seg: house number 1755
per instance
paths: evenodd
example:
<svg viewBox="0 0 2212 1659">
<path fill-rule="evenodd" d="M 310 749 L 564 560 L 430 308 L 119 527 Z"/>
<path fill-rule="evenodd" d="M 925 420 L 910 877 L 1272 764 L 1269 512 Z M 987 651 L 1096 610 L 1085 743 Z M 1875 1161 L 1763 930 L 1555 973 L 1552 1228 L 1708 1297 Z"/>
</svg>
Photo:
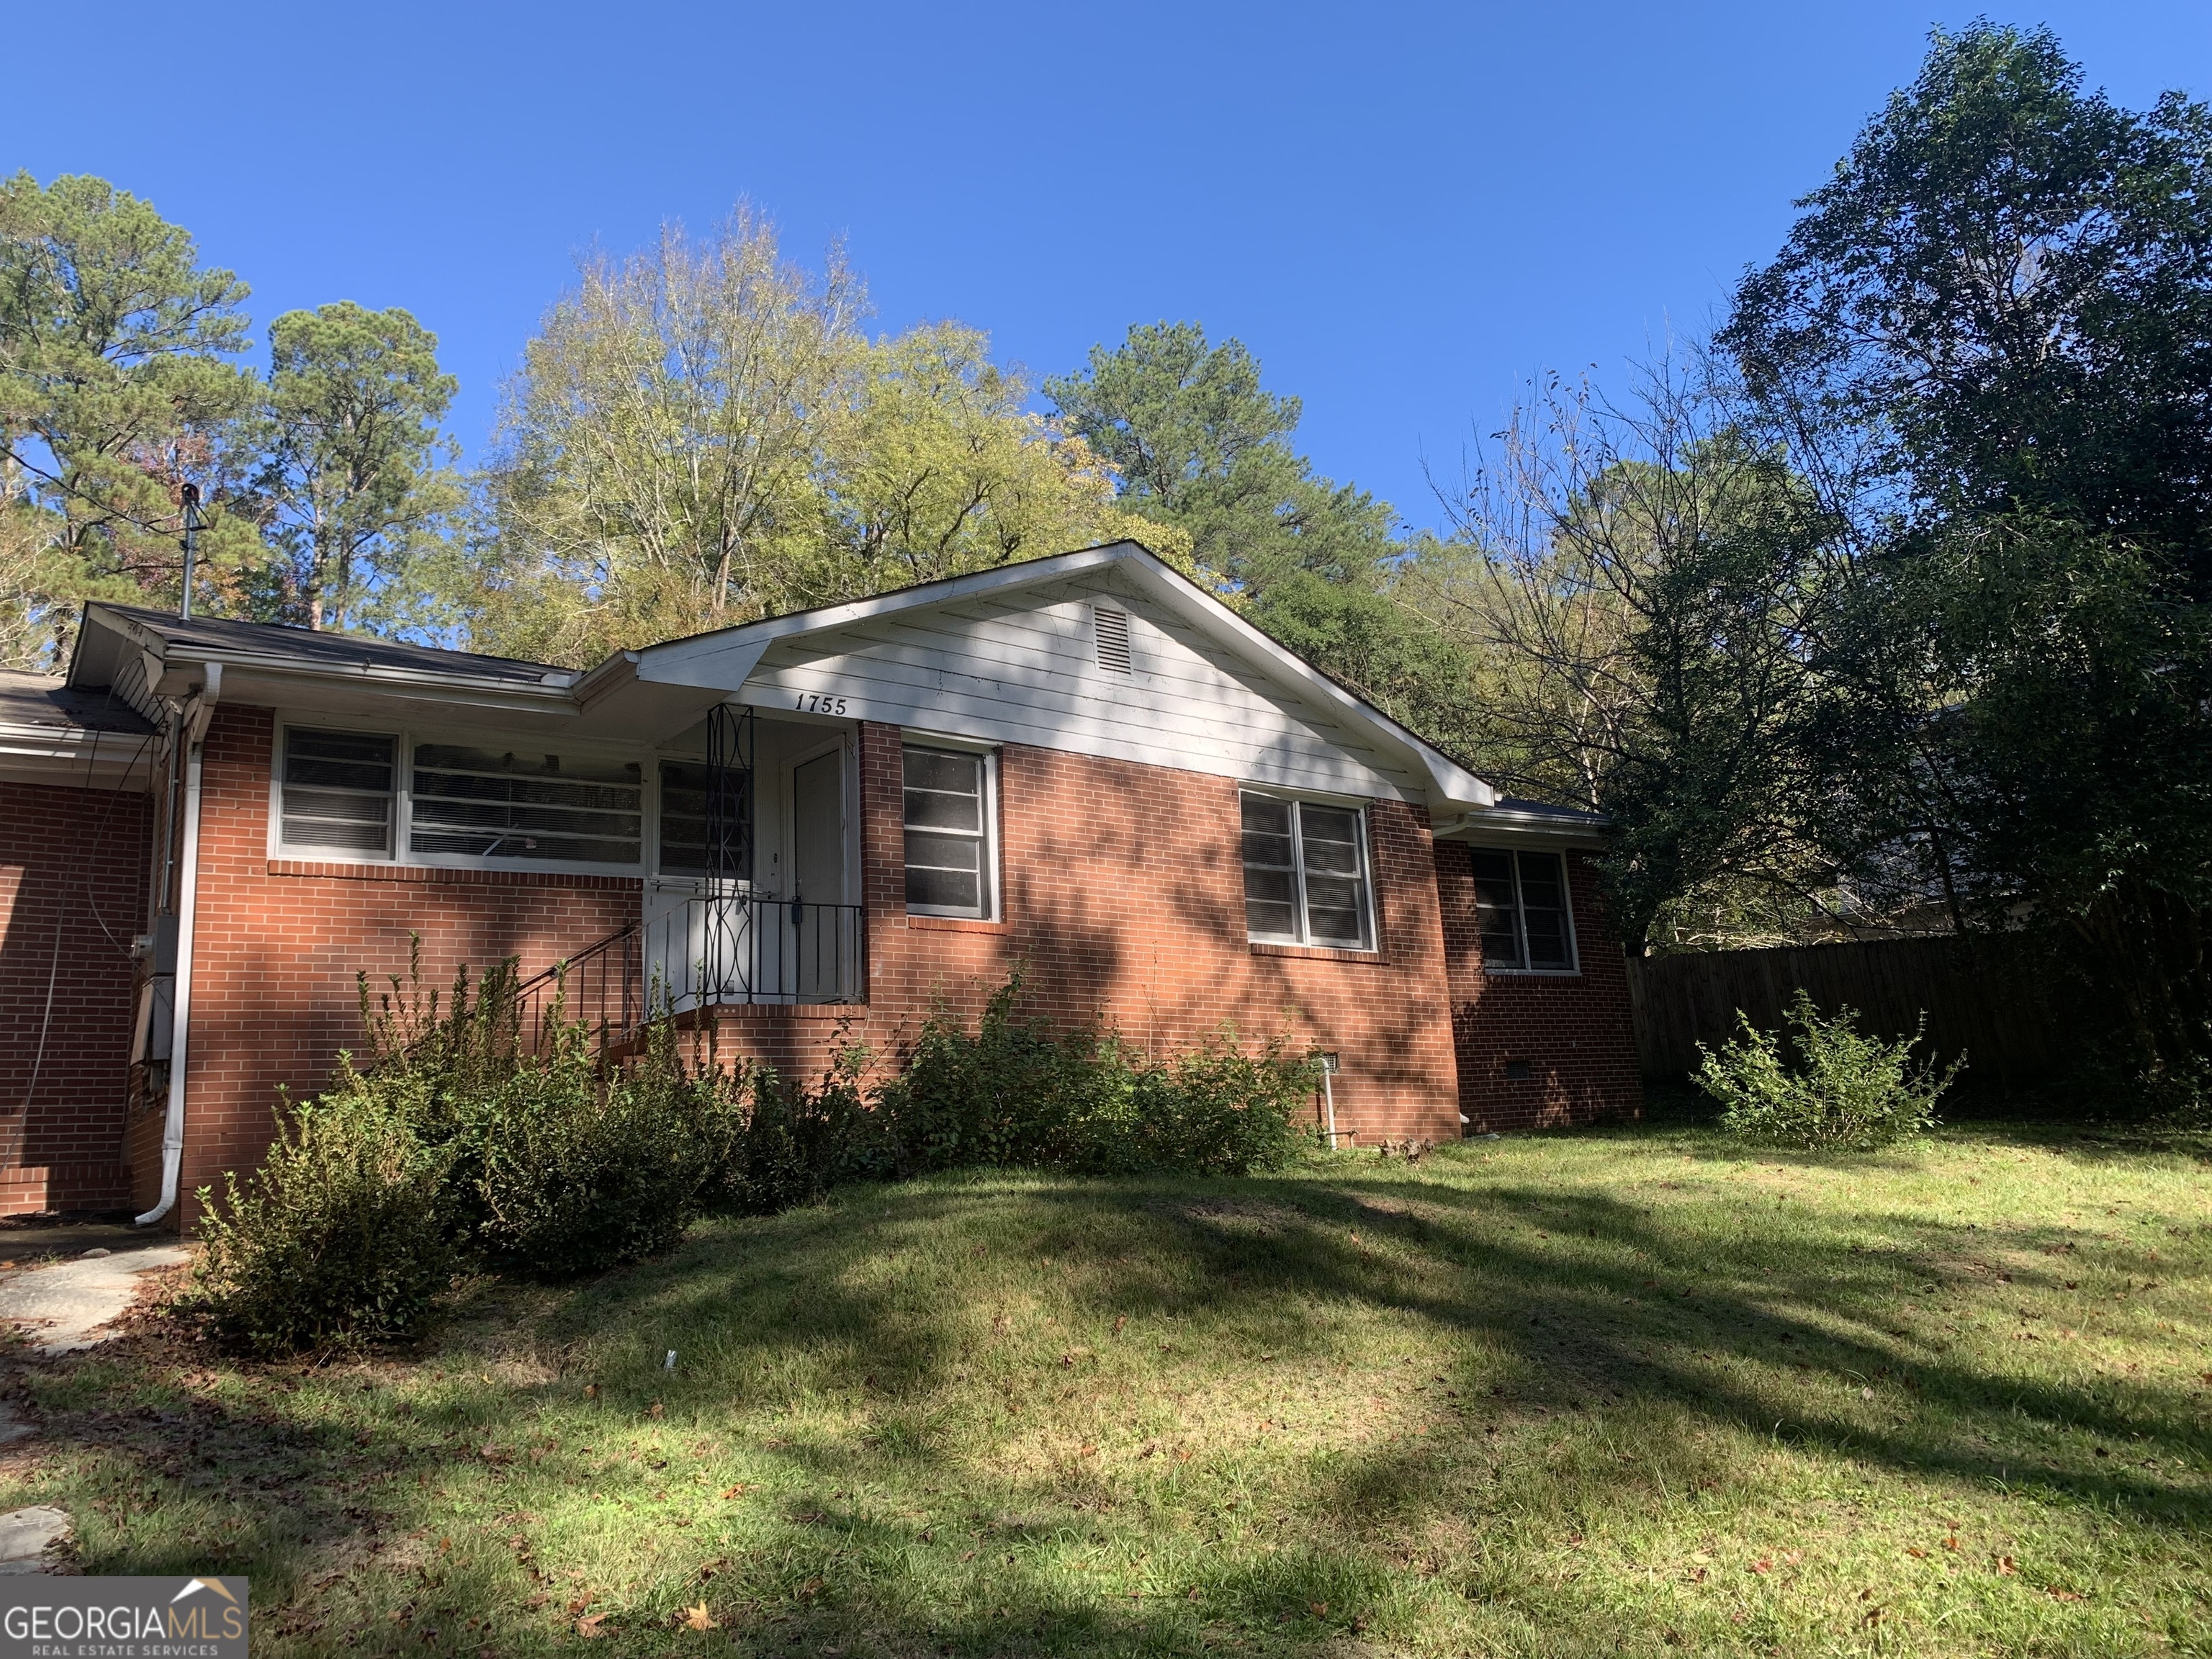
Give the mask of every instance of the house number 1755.
<svg viewBox="0 0 2212 1659">
<path fill-rule="evenodd" d="M 847 712 L 846 696 L 828 693 L 805 692 L 798 694 L 795 707 L 798 711 L 842 716 Z"/>
</svg>

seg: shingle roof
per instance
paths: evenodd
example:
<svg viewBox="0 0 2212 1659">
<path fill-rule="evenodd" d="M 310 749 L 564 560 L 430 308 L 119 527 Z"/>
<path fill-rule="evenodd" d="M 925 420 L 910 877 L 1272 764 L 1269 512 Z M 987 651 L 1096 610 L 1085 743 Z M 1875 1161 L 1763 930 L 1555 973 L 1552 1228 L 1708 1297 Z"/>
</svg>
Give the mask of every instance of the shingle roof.
<svg viewBox="0 0 2212 1659">
<path fill-rule="evenodd" d="M 155 729 L 143 717 L 110 693 L 103 690 L 83 691 L 70 689 L 61 678 L 0 670 L 0 725 L 145 734 Z"/>
<path fill-rule="evenodd" d="M 181 618 L 170 612 L 102 603 L 94 608 L 125 620 L 161 638 L 170 648 L 193 657 L 202 653 L 218 657 L 224 652 L 282 654 L 303 663 L 339 668 L 366 666 L 466 675 L 502 684 L 545 684 L 549 674 L 573 679 L 572 672 L 541 664 L 284 625 L 213 618 Z"/>
</svg>

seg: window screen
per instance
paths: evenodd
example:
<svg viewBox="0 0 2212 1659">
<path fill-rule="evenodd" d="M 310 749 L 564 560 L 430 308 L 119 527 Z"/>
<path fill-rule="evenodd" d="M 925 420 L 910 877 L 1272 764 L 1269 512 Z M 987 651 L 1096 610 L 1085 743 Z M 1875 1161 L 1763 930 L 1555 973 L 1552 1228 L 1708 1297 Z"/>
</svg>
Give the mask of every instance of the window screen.
<svg viewBox="0 0 2212 1659">
<path fill-rule="evenodd" d="M 1574 961 L 1564 864 L 1557 853 L 1470 848 L 1484 964 L 1487 969 L 1571 971 Z"/>
<path fill-rule="evenodd" d="M 410 842 L 414 852 L 520 860 L 622 864 L 640 862 L 641 836 L 641 769 L 637 763 L 595 762 L 554 754 L 506 752 L 450 744 L 417 744 L 412 767 Z"/>
<path fill-rule="evenodd" d="M 335 850 L 385 857 L 391 856 L 395 741 L 393 736 L 292 728 L 286 732 L 282 789 L 282 837 L 288 847 Z"/>
<path fill-rule="evenodd" d="M 660 766 L 659 866 L 664 871 L 705 873 L 709 868 L 709 807 L 710 769 L 704 763 L 663 762 Z M 733 842 L 726 852 L 726 873 L 745 881 L 752 878 L 752 779 L 748 771 L 732 769 L 722 774 L 723 820 Z"/>
<path fill-rule="evenodd" d="M 908 747 L 903 756 L 906 894 L 908 908 L 927 914 L 988 918 L 993 909 L 991 834 L 987 759 L 981 755 Z"/>
<path fill-rule="evenodd" d="M 1353 809 L 1247 794 L 1242 797 L 1242 839 L 1249 938 L 1258 940 L 1364 949 L 1371 945 L 1370 909 L 1361 813 Z"/>
</svg>

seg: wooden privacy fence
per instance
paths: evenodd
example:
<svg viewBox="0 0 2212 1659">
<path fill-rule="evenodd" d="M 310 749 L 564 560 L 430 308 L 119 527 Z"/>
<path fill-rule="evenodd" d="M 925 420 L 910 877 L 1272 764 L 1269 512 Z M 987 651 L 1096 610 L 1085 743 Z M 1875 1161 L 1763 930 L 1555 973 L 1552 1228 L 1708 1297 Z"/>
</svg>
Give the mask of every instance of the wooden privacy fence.
<svg viewBox="0 0 2212 1659">
<path fill-rule="evenodd" d="M 2010 1087 L 2046 1080 L 2069 1059 L 2081 1033 L 2051 1006 L 2022 940 L 2003 935 L 1909 939 L 1746 951 L 1689 953 L 1630 960 L 1628 980 L 1642 1068 L 1647 1077 L 1680 1077 L 1697 1068 L 1699 1042 L 1716 1048 L 1736 1033 L 1739 1009 L 1763 1030 L 1782 1030 L 1787 1006 L 1801 986 L 1825 1014 L 1847 1005 L 1861 1012 L 1860 1029 L 1893 1038 L 1910 1035 L 1925 1011 L 1927 1044 L 1916 1054 L 1935 1053 L 1945 1061 L 1964 1051 L 1971 1062 L 1961 1081 L 1980 1087 Z"/>
</svg>

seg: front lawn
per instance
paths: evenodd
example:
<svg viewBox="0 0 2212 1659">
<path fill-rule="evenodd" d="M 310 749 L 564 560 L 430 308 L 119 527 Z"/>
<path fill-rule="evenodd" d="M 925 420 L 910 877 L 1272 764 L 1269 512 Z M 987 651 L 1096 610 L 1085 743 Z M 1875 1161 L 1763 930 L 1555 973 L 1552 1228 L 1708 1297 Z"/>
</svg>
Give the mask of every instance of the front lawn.
<svg viewBox="0 0 2212 1659">
<path fill-rule="evenodd" d="M 2046 1654 L 2212 1653 L 2212 1199 L 2200 1158 L 1975 1127 L 1893 1155 L 1749 1155 L 1698 1129 L 1640 1130 L 1469 1143 L 1412 1165 L 1342 1153 L 1278 1179 L 1097 1182 L 994 1173 L 850 1191 L 828 1207 L 697 1228 L 673 1256 L 567 1291 L 486 1285 L 422 1353 L 316 1366 L 241 1368 L 155 1334 L 23 1375 L 49 1437 L 0 1498 L 71 1508 L 88 1572 L 249 1571 L 261 1653 L 1125 1654 Z"/>
</svg>

